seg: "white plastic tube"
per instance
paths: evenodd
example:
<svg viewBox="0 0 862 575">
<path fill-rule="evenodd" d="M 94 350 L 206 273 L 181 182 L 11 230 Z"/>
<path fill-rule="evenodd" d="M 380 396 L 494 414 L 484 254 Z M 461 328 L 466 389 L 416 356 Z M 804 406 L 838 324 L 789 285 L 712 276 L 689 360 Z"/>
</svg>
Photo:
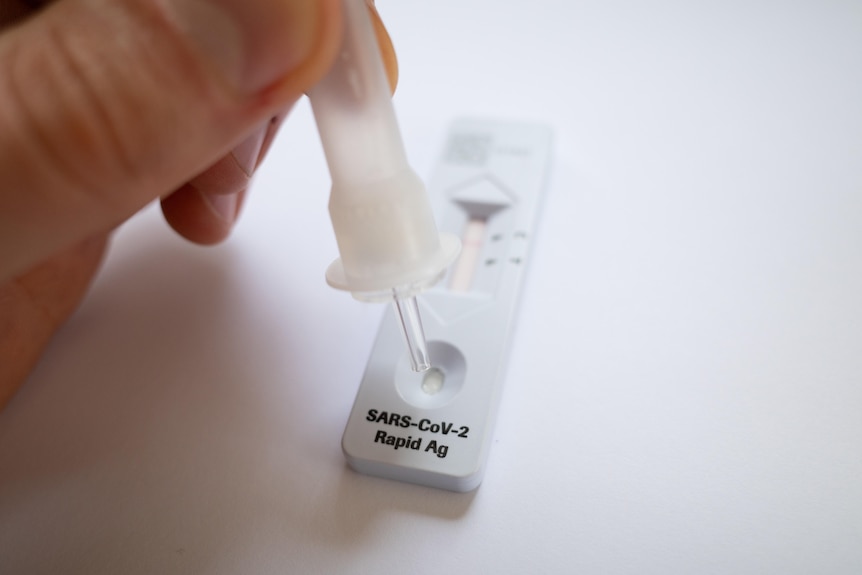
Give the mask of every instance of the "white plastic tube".
<svg viewBox="0 0 862 575">
<path fill-rule="evenodd" d="M 342 46 L 333 66 L 325 78 L 308 93 L 332 178 L 329 208 L 340 256 L 326 271 L 327 282 L 333 287 L 351 292 L 355 298 L 366 301 L 382 301 L 394 298 L 414 369 L 421 371 L 430 367 L 418 310 L 413 296 L 438 281 L 460 250 L 458 238 L 438 233 L 424 185 L 408 164 L 393 107 L 387 79 L 365 0 L 343 0 L 344 24 Z"/>
</svg>

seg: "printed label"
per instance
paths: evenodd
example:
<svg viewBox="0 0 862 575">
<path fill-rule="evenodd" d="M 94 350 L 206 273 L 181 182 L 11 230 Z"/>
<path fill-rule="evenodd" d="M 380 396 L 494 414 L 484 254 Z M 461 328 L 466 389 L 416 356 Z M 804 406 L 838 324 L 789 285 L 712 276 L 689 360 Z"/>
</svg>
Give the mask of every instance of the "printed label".
<svg viewBox="0 0 862 575">
<path fill-rule="evenodd" d="M 438 421 L 427 418 L 417 419 L 413 416 L 373 409 L 369 409 L 366 416 L 367 421 L 374 423 L 407 430 L 415 429 L 420 432 L 463 439 L 469 439 L 470 427 L 442 420 Z M 434 454 L 439 458 L 446 458 L 450 446 L 433 437 L 429 438 L 411 435 L 403 436 L 384 429 L 377 428 L 374 433 L 373 442 L 391 447 L 395 450 L 406 449 Z"/>
</svg>

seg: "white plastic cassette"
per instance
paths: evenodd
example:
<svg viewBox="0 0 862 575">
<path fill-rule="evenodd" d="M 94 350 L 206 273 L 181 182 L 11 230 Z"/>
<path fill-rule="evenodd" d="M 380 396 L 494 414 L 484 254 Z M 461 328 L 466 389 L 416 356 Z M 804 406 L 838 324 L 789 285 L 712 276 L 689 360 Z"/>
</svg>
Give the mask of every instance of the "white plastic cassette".
<svg viewBox="0 0 862 575">
<path fill-rule="evenodd" d="M 428 189 L 435 207 L 439 229 L 461 237 L 462 252 L 439 285 L 417 296 L 432 366 L 424 373 L 413 372 L 392 309 L 383 320 L 341 442 L 349 465 L 359 472 L 456 491 L 469 491 L 480 485 L 492 439 L 497 409 L 505 377 L 509 342 L 535 230 L 551 152 L 551 131 L 545 126 L 466 119 L 456 122 L 451 129 L 445 147 Z"/>
</svg>

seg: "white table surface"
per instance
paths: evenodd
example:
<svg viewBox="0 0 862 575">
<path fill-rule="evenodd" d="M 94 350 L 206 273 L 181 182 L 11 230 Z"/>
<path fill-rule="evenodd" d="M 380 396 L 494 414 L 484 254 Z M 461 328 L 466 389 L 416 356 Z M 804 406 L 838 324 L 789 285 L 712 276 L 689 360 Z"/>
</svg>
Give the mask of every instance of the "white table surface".
<svg viewBox="0 0 862 575">
<path fill-rule="evenodd" d="M 507 382 L 485 481 L 475 493 L 457 494 L 357 475 L 345 466 L 339 441 L 382 311 L 326 287 L 322 273 L 336 252 L 326 210 L 328 178 L 308 106 L 299 104 L 260 175 L 236 233 L 220 248 L 197 248 L 174 237 L 152 207 L 123 227 L 89 298 L 59 334 L 28 384 L 0 416 L 0 573 L 267 573 L 855 574 L 862 572 L 862 4 L 854 1 L 573 1 L 379 1 L 403 66 L 396 102 L 409 154 L 419 173 L 429 174 L 451 118 L 474 115 L 547 122 L 556 130 L 554 168 L 509 362 Z"/>
</svg>

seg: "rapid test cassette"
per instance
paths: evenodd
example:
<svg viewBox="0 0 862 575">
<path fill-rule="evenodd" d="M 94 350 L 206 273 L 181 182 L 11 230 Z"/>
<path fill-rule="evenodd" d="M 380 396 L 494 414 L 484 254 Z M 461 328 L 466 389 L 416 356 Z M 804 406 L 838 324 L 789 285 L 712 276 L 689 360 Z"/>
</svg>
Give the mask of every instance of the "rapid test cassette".
<svg viewBox="0 0 862 575">
<path fill-rule="evenodd" d="M 343 436 L 342 447 L 350 467 L 362 473 L 461 492 L 473 490 L 482 482 L 505 375 L 508 349 L 549 166 L 552 136 L 546 126 L 467 119 L 454 123 L 428 189 L 441 231 L 461 236 L 462 252 L 440 283 L 417 297 L 432 367 L 421 374 L 413 371 L 394 317 L 384 317 Z"/>
</svg>

